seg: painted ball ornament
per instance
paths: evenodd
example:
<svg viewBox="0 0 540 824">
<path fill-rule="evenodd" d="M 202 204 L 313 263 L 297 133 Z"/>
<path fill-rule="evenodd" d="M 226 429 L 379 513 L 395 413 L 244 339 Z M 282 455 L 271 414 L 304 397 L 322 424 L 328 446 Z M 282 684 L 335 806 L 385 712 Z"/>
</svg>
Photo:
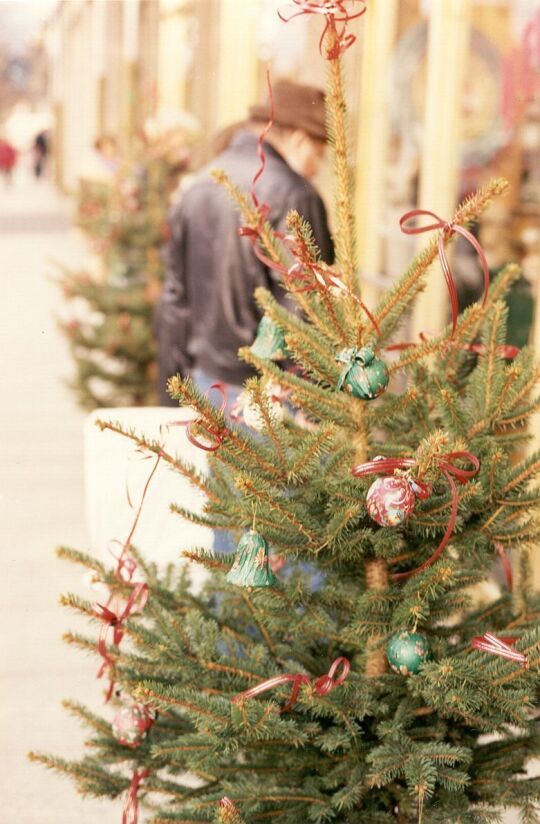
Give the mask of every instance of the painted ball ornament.
<svg viewBox="0 0 540 824">
<path fill-rule="evenodd" d="M 389 376 L 386 364 L 380 359 L 376 357 L 372 349 L 368 346 L 360 348 L 352 348 L 344 349 L 336 356 L 336 360 L 344 365 L 343 369 L 337 384 L 337 389 L 344 389 L 355 397 L 365 400 L 371 400 L 376 398 L 384 392 L 388 384 Z"/>
<path fill-rule="evenodd" d="M 369 516 L 378 524 L 383 527 L 390 526 L 394 527 L 399 525 L 413 513 L 416 497 L 408 479 L 400 476 L 387 476 L 376 479 L 369 489 L 366 498 L 366 505 Z"/>
<path fill-rule="evenodd" d="M 150 728 L 155 720 L 155 714 L 145 706 L 140 704 L 134 704 L 122 707 L 113 719 L 111 727 L 113 736 L 119 744 L 132 748 L 136 748 L 141 744 Z"/>
<path fill-rule="evenodd" d="M 422 634 L 415 632 L 402 631 L 390 639 L 387 648 L 387 659 L 392 669 L 397 673 L 407 676 L 418 673 L 421 665 L 430 659 L 430 647 L 428 639 Z"/>
</svg>

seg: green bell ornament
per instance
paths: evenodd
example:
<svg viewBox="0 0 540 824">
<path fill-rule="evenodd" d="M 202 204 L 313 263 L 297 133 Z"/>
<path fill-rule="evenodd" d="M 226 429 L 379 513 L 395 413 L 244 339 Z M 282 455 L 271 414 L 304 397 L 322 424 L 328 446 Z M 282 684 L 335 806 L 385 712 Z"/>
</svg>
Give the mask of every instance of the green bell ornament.
<svg viewBox="0 0 540 824">
<path fill-rule="evenodd" d="M 287 358 L 290 354 L 286 347 L 284 331 L 268 316 L 264 315 L 259 323 L 255 340 L 249 350 L 258 357 L 269 360 L 278 360 Z"/>
<path fill-rule="evenodd" d="M 397 673 L 407 676 L 418 673 L 420 666 L 430 658 L 430 647 L 428 639 L 422 634 L 414 632 L 402 631 L 390 639 L 387 648 L 387 658 L 392 669 Z"/>
<path fill-rule="evenodd" d="M 373 350 L 369 347 L 342 349 L 336 357 L 336 361 L 345 364 L 337 384 L 337 390 L 344 388 L 355 397 L 367 400 L 375 399 L 384 392 L 388 384 L 389 376 L 386 364 L 380 359 L 375 357 Z"/>
<path fill-rule="evenodd" d="M 269 565 L 268 545 L 263 536 L 251 529 L 250 532 L 243 535 L 238 545 L 235 560 L 225 579 L 230 583 L 245 587 L 270 587 L 276 584 L 277 580 Z"/>
</svg>

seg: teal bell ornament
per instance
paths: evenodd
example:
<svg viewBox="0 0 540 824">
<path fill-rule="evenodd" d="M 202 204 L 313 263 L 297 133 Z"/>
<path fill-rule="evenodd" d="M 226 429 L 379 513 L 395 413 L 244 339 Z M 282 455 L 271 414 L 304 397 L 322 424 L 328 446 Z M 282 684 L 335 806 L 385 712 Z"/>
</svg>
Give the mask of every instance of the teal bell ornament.
<svg viewBox="0 0 540 824">
<path fill-rule="evenodd" d="M 407 676 L 415 674 L 419 671 L 421 665 L 430 659 L 430 647 L 428 639 L 422 634 L 414 632 L 402 631 L 390 639 L 387 648 L 387 655 L 388 661 L 392 669 L 397 673 Z"/>
<path fill-rule="evenodd" d="M 365 400 L 372 400 L 382 394 L 388 385 L 389 375 L 386 364 L 380 359 L 375 357 L 373 350 L 369 347 L 363 347 L 359 349 L 354 347 L 342 350 L 336 357 L 336 361 L 345 364 L 337 384 L 337 390 L 344 388 L 355 397 Z"/>
<path fill-rule="evenodd" d="M 276 584 L 277 580 L 269 565 L 268 545 L 263 536 L 251 529 L 250 532 L 243 535 L 238 545 L 234 563 L 226 577 L 227 582 L 241 587 L 270 587 Z"/>
<path fill-rule="evenodd" d="M 268 360 L 279 360 L 289 357 L 290 354 L 286 347 L 284 331 L 268 316 L 264 315 L 259 323 L 255 340 L 249 350 L 258 357 Z"/>
</svg>

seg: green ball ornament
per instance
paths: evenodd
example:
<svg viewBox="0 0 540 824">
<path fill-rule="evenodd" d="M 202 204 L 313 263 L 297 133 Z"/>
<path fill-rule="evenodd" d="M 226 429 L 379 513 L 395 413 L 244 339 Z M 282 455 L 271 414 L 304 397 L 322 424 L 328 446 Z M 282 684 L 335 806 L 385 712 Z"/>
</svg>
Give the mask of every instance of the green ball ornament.
<svg viewBox="0 0 540 824">
<path fill-rule="evenodd" d="M 234 563 L 226 577 L 227 582 L 241 587 L 270 587 L 275 585 L 277 580 L 269 565 L 269 556 L 268 545 L 264 537 L 252 530 L 243 535 L 238 545 Z"/>
<path fill-rule="evenodd" d="M 390 639 L 387 648 L 387 658 L 392 669 L 397 673 L 407 676 L 418 673 L 420 666 L 430 658 L 430 647 L 428 639 L 422 634 L 414 632 L 402 631 Z"/>
<path fill-rule="evenodd" d="M 249 350 L 258 357 L 268 360 L 278 360 L 287 358 L 290 354 L 286 347 L 284 331 L 266 314 L 259 323 L 255 340 Z"/>
<path fill-rule="evenodd" d="M 380 359 L 375 357 L 373 350 L 369 347 L 357 348 L 353 347 L 341 351 L 336 357 L 336 361 L 345 364 L 337 384 L 337 390 L 344 389 L 356 397 L 366 400 L 371 400 L 376 398 L 385 391 L 389 380 L 389 374 L 386 364 Z"/>
</svg>

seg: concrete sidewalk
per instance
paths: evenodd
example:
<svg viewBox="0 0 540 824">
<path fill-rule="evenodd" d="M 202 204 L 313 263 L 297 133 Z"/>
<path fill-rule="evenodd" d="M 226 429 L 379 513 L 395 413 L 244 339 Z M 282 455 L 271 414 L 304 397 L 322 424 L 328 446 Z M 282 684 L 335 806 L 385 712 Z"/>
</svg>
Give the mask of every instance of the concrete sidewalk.
<svg viewBox="0 0 540 824">
<path fill-rule="evenodd" d="M 86 414 L 77 408 L 73 397 L 62 382 L 72 371 L 66 343 L 57 329 L 55 316 L 61 309 L 63 299 L 50 277 L 55 272 L 51 259 L 78 266 L 86 254 L 81 238 L 70 227 L 69 204 L 57 196 L 47 181 L 33 181 L 22 170 L 9 190 L 0 182 L 0 276 L 2 280 L 2 322 L 0 327 L 2 424 L 0 432 L 0 522 L 2 557 L 2 598 L 0 602 L 1 645 L 0 708 L 0 799 L 0 824 L 118 824 L 121 820 L 121 802 L 103 802 L 80 798 L 71 783 L 27 761 L 26 754 L 30 749 L 76 758 L 84 754 L 82 729 L 59 705 L 66 696 L 87 703 L 100 712 L 102 683 L 95 680 L 96 660 L 70 649 L 60 640 L 63 631 L 85 627 L 57 603 L 60 593 L 74 590 L 92 598 L 82 582 L 82 571 L 56 559 L 53 549 L 60 544 L 86 549 L 83 513 L 82 423 Z"/>
</svg>

